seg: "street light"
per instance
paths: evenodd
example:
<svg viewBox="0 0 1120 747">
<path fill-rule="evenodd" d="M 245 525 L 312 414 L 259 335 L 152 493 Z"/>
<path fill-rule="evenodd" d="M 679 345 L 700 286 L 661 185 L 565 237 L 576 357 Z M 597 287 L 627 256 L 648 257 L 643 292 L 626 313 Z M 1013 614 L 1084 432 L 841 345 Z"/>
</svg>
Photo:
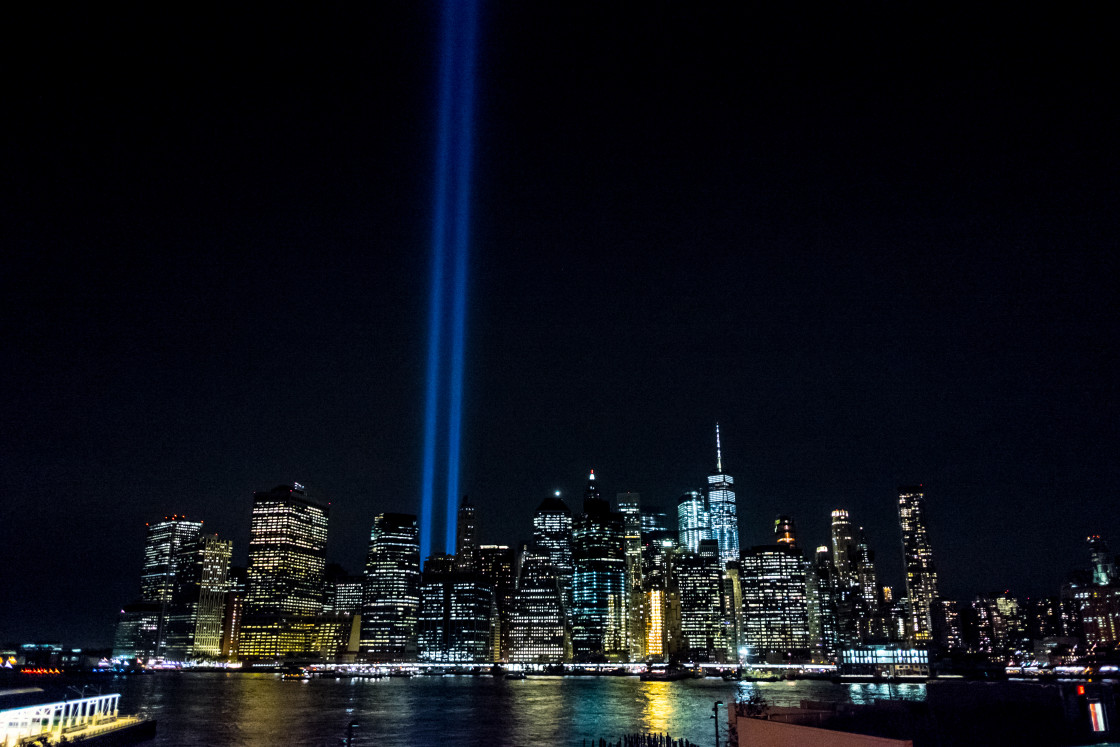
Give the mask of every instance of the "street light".
<svg viewBox="0 0 1120 747">
<path fill-rule="evenodd" d="M 719 747 L 719 732 L 718 709 L 719 706 L 724 705 L 723 701 L 715 701 L 712 709 L 713 711 L 712 719 L 714 720 L 715 732 L 715 747 Z"/>
</svg>

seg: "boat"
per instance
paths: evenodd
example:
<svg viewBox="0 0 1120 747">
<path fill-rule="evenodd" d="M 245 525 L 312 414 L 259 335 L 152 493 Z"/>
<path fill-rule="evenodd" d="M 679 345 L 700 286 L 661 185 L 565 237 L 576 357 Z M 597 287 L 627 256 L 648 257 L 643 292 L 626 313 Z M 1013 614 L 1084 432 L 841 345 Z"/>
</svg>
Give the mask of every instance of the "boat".
<svg viewBox="0 0 1120 747">
<path fill-rule="evenodd" d="M 665 681 L 675 681 L 693 678 L 693 674 L 687 670 L 679 669 L 671 669 L 669 670 L 651 670 L 641 673 L 639 677 L 640 681 L 652 681 L 656 682 Z"/>
<path fill-rule="evenodd" d="M 527 678 L 526 674 L 523 672 L 517 671 L 519 672 L 509 672 L 505 674 L 505 680 L 523 680 Z"/>
<path fill-rule="evenodd" d="M 282 671 L 281 678 L 284 680 L 308 680 L 312 677 L 307 670 L 300 667 L 292 666 L 286 668 Z"/>
</svg>

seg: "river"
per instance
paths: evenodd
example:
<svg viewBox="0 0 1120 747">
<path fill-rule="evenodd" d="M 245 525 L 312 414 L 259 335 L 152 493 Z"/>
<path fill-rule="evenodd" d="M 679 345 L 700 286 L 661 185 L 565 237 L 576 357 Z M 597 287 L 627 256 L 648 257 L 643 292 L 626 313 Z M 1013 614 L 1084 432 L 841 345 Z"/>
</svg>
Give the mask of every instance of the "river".
<svg viewBox="0 0 1120 747">
<path fill-rule="evenodd" d="M 482 676 L 417 677 L 410 679 L 321 679 L 286 681 L 273 674 L 162 673 L 98 681 L 103 691 L 121 692 L 121 712 L 142 712 L 158 720 L 158 736 L 152 744 L 159 747 L 302 745 L 337 747 L 354 721 L 353 745 L 436 745 L 443 747 L 486 745 L 580 746 L 584 739 L 614 738 L 634 732 L 663 733 L 704 746 L 715 742 L 713 702 L 733 703 L 737 692 L 756 688 L 774 705 L 797 705 L 802 699 L 863 702 L 878 698 L 925 699 L 926 685 L 841 685 L 816 681 L 760 683 L 730 683 L 717 679 L 641 683 L 636 677 L 547 677 L 512 680 Z M 726 744 L 726 711 L 720 706 L 721 744 Z"/>
</svg>

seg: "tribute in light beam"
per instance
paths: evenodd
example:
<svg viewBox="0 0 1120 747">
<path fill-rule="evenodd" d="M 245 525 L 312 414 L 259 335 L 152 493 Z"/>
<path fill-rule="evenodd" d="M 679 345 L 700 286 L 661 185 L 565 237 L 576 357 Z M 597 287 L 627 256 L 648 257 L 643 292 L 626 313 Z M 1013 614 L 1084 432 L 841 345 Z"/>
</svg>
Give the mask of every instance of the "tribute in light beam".
<svg viewBox="0 0 1120 747">
<path fill-rule="evenodd" d="M 431 290 L 421 497 L 420 522 L 420 543 L 421 559 L 431 554 L 436 519 L 443 519 L 445 552 L 454 552 L 456 511 L 458 503 L 462 422 L 467 282 L 470 230 L 470 198 L 478 11 L 477 0 L 446 0 L 443 4 L 433 216 Z M 444 512 L 436 510 L 438 450 L 446 447 Z"/>
</svg>

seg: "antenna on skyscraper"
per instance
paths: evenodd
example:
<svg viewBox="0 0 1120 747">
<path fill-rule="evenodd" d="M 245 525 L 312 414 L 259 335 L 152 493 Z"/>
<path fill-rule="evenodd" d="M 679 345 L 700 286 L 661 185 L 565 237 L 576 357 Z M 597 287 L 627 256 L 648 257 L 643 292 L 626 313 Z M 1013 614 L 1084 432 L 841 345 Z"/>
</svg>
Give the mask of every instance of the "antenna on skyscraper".
<svg viewBox="0 0 1120 747">
<path fill-rule="evenodd" d="M 717 459 L 717 472 L 722 474 L 721 451 L 720 439 L 719 426 L 717 421 L 716 426 L 716 437 Z"/>
</svg>

